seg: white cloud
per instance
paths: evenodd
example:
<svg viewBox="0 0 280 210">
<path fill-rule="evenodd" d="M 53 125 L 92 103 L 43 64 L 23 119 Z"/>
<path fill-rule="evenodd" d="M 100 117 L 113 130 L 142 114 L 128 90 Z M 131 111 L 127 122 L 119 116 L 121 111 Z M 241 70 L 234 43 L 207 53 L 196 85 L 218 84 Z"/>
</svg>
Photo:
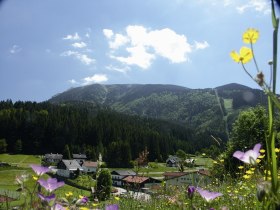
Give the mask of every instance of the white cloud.
<svg viewBox="0 0 280 210">
<path fill-rule="evenodd" d="M 72 44 L 73 47 L 78 48 L 83 48 L 87 46 L 88 45 L 84 42 L 76 42 Z"/>
<path fill-rule="evenodd" d="M 188 54 L 192 52 L 192 46 L 188 42 L 186 36 L 178 34 L 174 31 L 168 28 L 166 28 L 159 30 L 150 30 L 142 26 L 136 25 L 130 25 L 126 27 L 126 34 L 114 34 L 113 30 L 107 29 L 103 30 L 104 35 L 107 37 L 110 49 L 115 50 L 111 52 L 110 57 L 119 61 L 127 65 L 136 65 L 143 69 L 149 68 L 156 56 L 160 56 L 165 58 L 169 60 L 173 63 L 179 63 L 184 62 L 188 60 Z M 122 46 L 126 46 L 125 50 L 130 55 L 126 56 L 116 56 L 117 52 L 116 51 Z"/>
<path fill-rule="evenodd" d="M 103 29 L 103 34 L 104 34 L 106 38 L 111 39 L 111 38 L 114 34 L 112 30 L 108 29 Z"/>
<path fill-rule="evenodd" d="M 68 80 L 68 82 L 74 85 L 77 84 L 79 84 L 76 80 L 72 79 L 70 80 Z"/>
<path fill-rule="evenodd" d="M 115 71 L 126 74 L 130 69 L 128 66 L 122 67 L 118 67 L 111 65 L 107 66 L 105 68 L 112 71 Z"/>
<path fill-rule="evenodd" d="M 107 75 L 103 74 L 96 74 L 90 77 L 87 77 L 82 80 L 85 81 L 81 84 L 86 85 L 87 85 L 95 83 L 100 83 L 108 81 L 108 79 Z"/>
<path fill-rule="evenodd" d="M 95 59 L 89 57 L 88 55 L 79 53 L 80 52 L 74 51 L 69 50 L 64 52 L 60 55 L 63 56 L 72 56 L 79 60 L 85 65 L 89 65 L 94 63 L 95 61 Z"/>
<path fill-rule="evenodd" d="M 22 49 L 22 48 L 17 45 L 13 45 L 10 49 L 9 51 L 11 54 L 15 54 L 20 52 Z"/>
<path fill-rule="evenodd" d="M 80 37 L 77 32 L 73 35 L 69 34 L 70 35 L 66 35 L 65 37 L 62 38 L 65 40 L 80 40 Z"/>
<path fill-rule="evenodd" d="M 209 47 L 209 45 L 207 41 L 201 42 L 199 42 L 195 41 L 194 48 L 197 49 L 204 49 L 208 47 Z"/>
<path fill-rule="evenodd" d="M 263 0 L 251 0 L 249 1 L 245 4 L 240 5 L 236 7 L 236 8 L 239 13 L 243 13 L 247 10 L 254 9 L 255 11 L 260 12 L 266 14 L 270 13 L 270 5 L 269 1 Z"/>
</svg>

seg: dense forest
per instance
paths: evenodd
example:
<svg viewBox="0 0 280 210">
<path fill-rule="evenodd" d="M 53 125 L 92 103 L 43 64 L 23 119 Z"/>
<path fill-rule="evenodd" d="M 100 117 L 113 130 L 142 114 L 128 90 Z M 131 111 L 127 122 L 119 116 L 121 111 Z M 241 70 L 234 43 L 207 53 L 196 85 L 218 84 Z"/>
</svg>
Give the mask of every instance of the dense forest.
<svg viewBox="0 0 280 210">
<path fill-rule="evenodd" d="M 9 100 L 0 102 L 0 152 L 32 154 L 57 153 L 63 153 L 67 158 L 67 151 L 69 147 L 70 153 L 86 153 L 90 159 L 96 160 L 100 152 L 110 166 L 121 167 L 129 166 L 131 160 L 135 160 L 140 152 L 147 148 L 149 152 L 149 160 L 165 161 L 169 154 L 174 154 L 179 148 L 189 153 L 193 153 L 209 146 L 214 142 L 205 141 L 205 136 L 211 136 L 207 133 L 195 135 L 191 129 L 181 124 L 147 118 L 143 118 L 138 116 L 130 116 L 118 113 L 109 109 L 100 108 L 87 103 L 74 103 L 67 105 L 56 105 L 45 102 L 41 103 L 31 102 L 14 102 Z"/>
</svg>

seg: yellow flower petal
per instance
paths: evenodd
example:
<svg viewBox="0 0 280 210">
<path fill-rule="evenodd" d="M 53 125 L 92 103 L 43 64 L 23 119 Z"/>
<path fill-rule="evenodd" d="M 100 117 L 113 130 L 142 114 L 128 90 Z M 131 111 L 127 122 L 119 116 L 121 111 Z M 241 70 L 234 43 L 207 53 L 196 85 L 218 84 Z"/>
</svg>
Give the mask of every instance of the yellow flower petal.
<svg viewBox="0 0 280 210">
<path fill-rule="evenodd" d="M 280 149 L 279 148 L 275 148 L 275 152 L 278 153 L 280 152 Z"/>
<path fill-rule="evenodd" d="M 99 205 L 98 203 L 93 203 L 92 205 L 95 207 Z"/>
<path fill-rule="evenodd" d="M 261 161 L 261 159 L 256 159 L 256 163 L 260 163 Z"/>
<path fill-rule="evenodd" d="M 231 58 L 236 62 L 239 63 L 240 62 L 240 58 L 239 54 L 235 51 L 232 51 L 230 54 Z"/>
<path fill-rule="evenodd" d="M 251 28 L 248 29 L 248 30 L 243 33 L 243 42 L 247 44 L 253 43 L 252 44 L 256 43 L 257 39 L 258 41 L 259 35 L 259 31 L 255 29 Z"/>
<path fill-rule="evenodd" d="M 34 176 L 32 176 L 33 180 L 37 181 L 38 179 L 38 177 Z"/>
<path fill-rule="evenodd" d="M 242 47 L 240 50 L 240 62 L 242 62 L 244 64 L 248 62 L 253 58 L 253 54 L 251 49 L 247 47 Z"/>
<path fill-rule="evenodd" d="M 246 175 L 243 176 L 243 178 L 248 179 L 251 177 L 252 176 L 250 176 L 246 174 Z"/>
<path fill-rule="evenodd" d="M 120 200 L 120 197 L 114 197 L 116 201 L 117 199 L 117 201 Z"/>
<path fill-rule="evenodd" d="M 244 168 L 244 166 L 240 166 L 237 168 L 242 169 Z"/>
<path fill-rule="evenodd" d="M 260 153 L 265 153 L 265 151 L 266 150 L 262 149 L 261 148 Z"/>
</svg>

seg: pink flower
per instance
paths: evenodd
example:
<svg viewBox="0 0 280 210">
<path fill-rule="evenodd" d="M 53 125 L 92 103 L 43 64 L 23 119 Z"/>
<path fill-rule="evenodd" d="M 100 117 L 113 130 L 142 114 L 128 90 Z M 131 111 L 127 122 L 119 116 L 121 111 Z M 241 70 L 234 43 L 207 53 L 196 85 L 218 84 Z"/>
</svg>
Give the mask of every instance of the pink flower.
<svg viewBox="0 0 280 210">
<path fill-rule="evenodd" d="M 62 182 L 58 182 L 56 178 L 50 178 L 46 180 L 41 179 L 37 181 L 40 182 L 38 183 L 48 191 L 51 192 L 56 189 L 64 185 L 64 184 L 63 180 Z"/>
<path fill-rule="evenodd" d="M 256 159 L 260 156 L 260 151 L 259 153 L 261 146 L 261 144 L 259 143 L 254 146 L 253 150 L 249 150 L 245 152 L 246 153 L 240 151 L 236 151 L 233 155 L 233 157 L 234 157 L 244 162 L 245 163 L 251 164 L 255 164 L 256 163 Z"/>
<path fill-rule="evenodd" d="M 32 164 L 30 165 L 34 172 L 39 176 L 40 176 L 44 174 L 49 171 L 51 170 L 47 167 L 45 167 L 38 165 Z"/>
<path fill-rule="evenodd" d="M 202 196 L 200 197 L 203 197 L 207 202 L 212 200 L 216 198 L 217 197 L 221 196 L 224 194 L 217 192 L 211 192 L 206 190 L 200 189 L 202 188 L 197 188 L 197 192 Z"/>
</svg>

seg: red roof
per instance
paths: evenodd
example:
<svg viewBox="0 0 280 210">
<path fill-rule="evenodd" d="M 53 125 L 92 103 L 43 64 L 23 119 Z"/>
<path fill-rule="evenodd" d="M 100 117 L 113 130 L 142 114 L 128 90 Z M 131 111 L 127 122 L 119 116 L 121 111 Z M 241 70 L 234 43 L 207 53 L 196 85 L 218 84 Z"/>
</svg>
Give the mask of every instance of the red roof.
<svg viewBox="0 0 280 210">
<path fill-rule="evenodd" d="M 83 166 L 88 167 L 95 167 L 96 168 L 98 164 L 97 162 L 88 161 L 84 161 Z"/>
<path fill-rule="evenodd" d="M 150 179 L 148 178 L 150 177 L 135 176 L 128 176 L 123 179 L 123 180 L 129 183 L 142 183 Z"/>
</svg>

